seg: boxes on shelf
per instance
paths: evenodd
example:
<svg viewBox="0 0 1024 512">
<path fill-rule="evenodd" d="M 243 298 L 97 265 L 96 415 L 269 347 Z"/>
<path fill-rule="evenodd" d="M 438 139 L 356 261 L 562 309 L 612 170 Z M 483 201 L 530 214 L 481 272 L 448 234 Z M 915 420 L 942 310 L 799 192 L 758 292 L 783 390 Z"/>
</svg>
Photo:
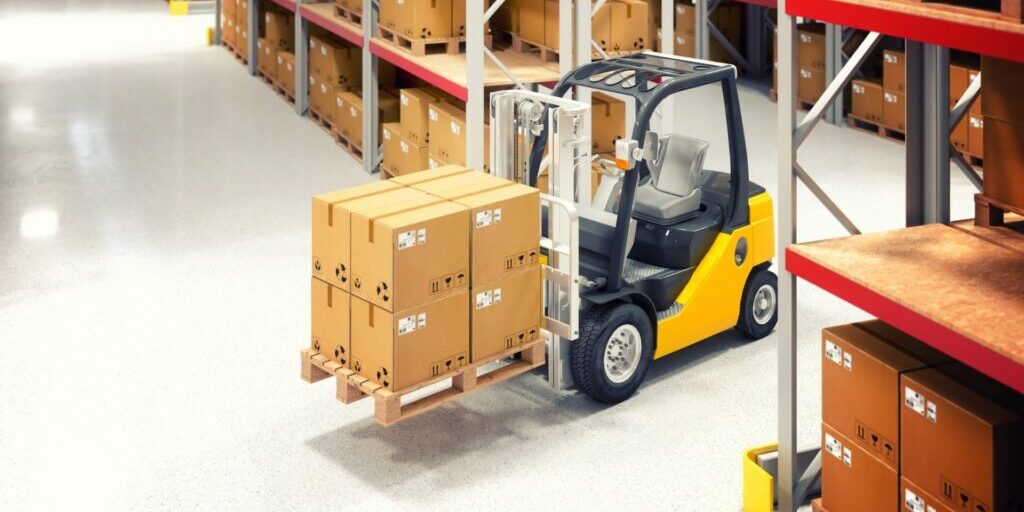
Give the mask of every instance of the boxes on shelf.
<svg viewBox="0 0 1024 512">
<path fill-rule="evenodd" d="M 257 44 L 257 48 L 259 52 L 259 57 L 257 63 L 258 70 L 272 79 L 276 79 L 277 73 L 277 56 L 278 48 L 274 45 L 269 44 L 265 38 L 260 38 Z"/>
<path fill-rule="evenodd" d="M 387 30 L 397 32 L 398 30 L 398 7 L 397 0 L 380 0 L 379 7 L 379 11 L 378 24 Z"/>
<path fill-rule="evenodd" d="M 438 97 L 425 89 L 421 88 L 409 88 L 400 90 L 400 120 L 403 138 L 416 145 L 421 145 L 425 148 L 429 142 L 429 104 L 439 101 Z"/>
<path fill-rule="evenodd" d="M 282 88 L 291 94 L 295 94 L 295 67 L 294 54 L 288 51 L 280 50 L 277 53 L 277 62 L 276 79 Z"/>
<path fill-rule="evenodd" d="M 293 16 L 289 13 L 284 13 L 272 10 L 267 10 L 264 16 L 264 36 L 268 43 L 278 48 L 292 52 L 294 51 L 294 34 Z"/>
<path fill-rule="evenodd" d="M 884 110 L 883 87 L 880 79 L 854 79 L 851 84 L 851 112 L 853 116 L 863 119 L 876 124 L 882 125 L 884 120 L 883 114 Z"/>
<path fill-rule="evenodd" d="M 469 363 L 469 305 L 468 290 L 462 289 L 451 295 L 391 312 L 358 297 L 353 297 L 351 310 L 352 334 L 352 370 L 391 391 L 399 391 Z"/>
<path fill-rule="evenodd" d="M 311 304 L 311 347 L 329 360 L 333 361 L 347 368 L 349 364 L 350 354 L 350 295 L 341 289 L 321 280 L 316 277 L 312 277 Z"/>
<path fill-rule="evenodd" d="M 469 213 L 466 207 L 445 201 L 421 191 L 405 187 L 400 192 L 418 194 L 407 203 L 387 205 L 359 203 L 351 203 L 352 294 L 384 309 L 396 312 L 469 289 Z M 425 203 L 415 207 L 414 201 Z"/>
<path fill-rule="evenodd" d="M 798 70 L 797 96 L 800 101 L 808 103 L 815 103 L 824 91 L 827 85 L 824 71 L 800 67 Z"/>
<path fill-rule="evenodd" d="M 883 86 L 885 91 L 901 94 L 905 94 L 905 81 L 906 65 L 905 56 L 902 51 L 890 50 L 883 51 Z"/>
<path fill-rule="evenodd" d="M 452 37 L 452 0 L 402 0 L 395 3 L 397 9 L 396 20 L 397 30 L 403 37 L 416 40 L 421 39 L 435 39 Z"/>
<path fill-rule="evenodd" d="M 615 152 L 615 141 L 625 137 L 625 123 L 626 107 L 625 102 L 612 96 L 595 92 L 592 96 L 592 131 L 591 135 L 592 141 L 592 153 Z"/>
<path fill-rule="evenodd" d="M 318 114 L 333 124 L 337 125 L 339 120 L 336 115 L 337 110 L 336 103 L 336 97 L 339 92 L 348 91 L 347 87 L 336 86 L 311 74 L 308 78 L 310 108 Z"/>
<path fill-rule="evenodd" d="M 222 18 L 222 41 L 233 48 L 236 46 L 236 42 L 235 21 L 230 18 Z"/>
<path fill-rule="evenodd" d="M 884 108 L 883 116 L 885 127 L 905 133 L 905 99 L 902 93 L 893 92 L 889 90 L 883 90 Z"/>
<path fill-rule="evenodd" d="M 249 46 L 248 30 L 246 24 L 236 21 L 235 26 L 235 42 L 237 46 L 236 50 L 241 54 L 243 58 L 248 58 Z"/>
<path fill-rule="evenodd" d="M 1017 208 L 1024 208 L 1024 146 L 1021 142 L 1024 138 L 1024 97 L 1021 93 L 1021 78 L 1024 74 L 1024 64 L 988 57 L 982 57 L 982 72 L 983 76 L 981 94 L 983 103 L 980 108 L 983 115 L 985 174 L 983 192 L 985 196 Z"/>
<path fill-rule="evenodd" d="M 377 182 L 317 195 L 312 198 L 312 275 L 345 291 L 350 290 L 351 268 L 350 241 L 350 213 L 346 205 L 349 202 L 401 188 L 398 184 L 387 182 Z"/>
<path fill-rule="evenodd" d="M 695 7 L 692 3 L 676 3 L 675 8 L 675 32 L 674 53 L 681 56 L 695 57 L 696 51 L 695 26 L 696 26 Z M 712 20 L 733 47 L 739 47 L 741 39 L 741 9 L 738 5 L 731 3 L 722 3 L 711 15 Z M 711 60 L 721 62 L 732 62 L 732 58 L 718 40 L 712 37 L 709 44 L 709 56 Z M 660 35 L 660 28 L 654 32 Z"/>
<path fill-rule="evenodd" d="M 606 2 L 602 8 L 593 14 L 591 25 L 591 36 L 594 42 L 604 51 L 611 51 L 611 10 L 610 4 Z"/>
<path fill-rule="evenodd" d="M 826 68 L 825 25 L 818 23 L 804 23 L 798 27 L 797 50 L 797 55 L 798 67 L 802 69 L 825 72 Z"/>
<path fill-rule="evenodd" d="M 382 166 L 393 176 L 398 176 L 399 174 L 402 156 L 400 142 L 401 144 L 401 131 L 400 124 L 396 122 L 381 124 L 382 130 L 381 140 L 382 150 Z"/>
<path fill-rule="evenodd" d="M 335 106 L 339 132 L 358 148 L 363 148 L 363 104 L 361 96 L 350 92 L 340 91 L 335 94 Z M 378 128 L 386 123 L 398 122 L 399 118 L 399 99 L 385 90 L 380 90 L 378 96 Z"/>
<path fill-rule="evenodd" d="M 969 68 L 955 64 L 951 64 L 949 68 L 949 95 L 950 109 L 954 106 L 959 99 L 967 90 L 969 83 Z M 960 123 L 951 131 L 950 138 L 951 142 L 956 149 L 962 152 L 968 151 L 969 143 L 969 120 L 965 116 Z"/>
<path fill-rule="evenodd" d="M 429 168 L 429 146 L 416 144 L 403 137 L 399 137 L 399 157 L 396 166 L 393 171 L 396 176 L 421 171 Z"/>
<path fill-rule="evenodd" d="M 885 464 L 862 447 L 824 422 L 822 428 L 821 476 L 822 506 L 830 512 L 898 511 L 899 478 L 896 471 Z"/>
<path fill-rule="evenodd" d="M 649 4 L 643 0 L 609 0 L 596 14 L 592 23 L 592 37 L 605 51 L 628 51 L 641 50 L 650 47 L 648 28 L 649 24 Z M 518 33 L 521 38 L 531 43 L 544 46 L 558 51 L 560 47 L 560 35 L 559 4 L 557 0 L 520 0 L 516 16 L 518 23 Z"/>
<path fill-rule="evenodd" d="M 363 11 L 363 7 L 362 0 L 336 0 L 336 4 L 340 6 L 344 9 L 353 12 L 360 15 Z"/>
<path fill-rule="evenodd" d="M 533 41 L 544 45 L 558 51 L 560 46 L 559 0 L 545 0 L 543 3 L 543 15 L 544 19 L 543 28 L 543 38 L 539 41 Z M 613 2 L 608 2 L 610 9 Z"/>
<path fill-rule="evenodd" d="M 546 44 L 546 36 L 547 27 L 545 22 L 546 14 L 546 0 L 519 0 L 518 4 L 519 34 L 523 39 L 536 44 Z"/>
<path fill-rule="evenodd" d="M 450 125 L 452 120 L 465 116 L 465 112 L 459 107 L 446 101 L 439 101 L 428 104 L 428 131 L 431 135 L 430 148 L 430 153 L 436 157 L 439 162 L 450 163 L 454 143 L 452 139 Z"/>
<path fill-rule="evenodd" d="M 310 74 L 331 86 L 344 86 L 352 88 L 361 88 L 361 49 L 344 43 L 339 43 L 311 36 L 309 43 L 309 66 Z"/>
<path fill-rule="evenodd" d="M 969 112 L 975 116 L 980 117 L 983 115 L 982 110 L 982 104 L 983 104 L 981 95 L 979 94 L 974 101 L 971 106 Z M 980 69 L 974 69 L 972 68 L 968 70 L 968 75 L 969 83 L 974 81 L 980 73 Z"/>
<path fill-rule="evenodd" d="M 980 158 L 984 158 L 984 118 L 973 113 L 968 113 L 968 152 L 973 155 Z"/>
<path fill-rule="evenodd" d="M 1024 467 L 1020 462 L 1024 457 L 1024 397 L 957 363 L 937 368 L 921 370 L 903 375 L 901 379 L 903 390 L 901 413 L 901 475 L 918 485 L 923 492 L 949 504 L 956 510 L 986 511 L 1013 510 L 1013 503 L 1024 503 Z"/>
</svg>

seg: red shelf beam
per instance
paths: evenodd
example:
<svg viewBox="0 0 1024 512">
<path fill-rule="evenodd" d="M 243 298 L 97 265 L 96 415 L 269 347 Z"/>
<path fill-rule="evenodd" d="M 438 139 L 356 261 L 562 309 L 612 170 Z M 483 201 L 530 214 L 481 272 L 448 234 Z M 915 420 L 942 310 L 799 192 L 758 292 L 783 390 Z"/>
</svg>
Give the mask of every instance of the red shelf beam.
<svg viewBox="0 0 1024 512">
<path fill-rule="evenodd" d="M 370 49 L 371 53 L 403 70 L 452 95 L 464 102 L 468 100 L 468 91 L 465 86 L 453 81 L 436 71 L 427 68 L 407 58 L 400 53 L 376 41 L 371 41 Z"/>
<path fill-rule="evenodd" d="M 329 20 L 317 13 L 303 6 L 301 13 L 303 18 L 314 24 L 356 46 L 362 48 L 363 46 L 363 35 L 339 23 Z"/>
<path fill-rule="evenodd" d="M 789 15 L 806 17 L 825 22 L 870 31 L 879 32 L 883 34 L 1020 62 L 1024 62 L 1024 33 L 999 30 L 994 28 L 962 23 L 951 20 L 835 0 L 787 0 L 786 10 Z"/>
<path fill-rule="evenodd" d="M 788 271 L 931 346 L 1019 392 L 1024 394 L 1024 366 L 924 316 L 853 281 L 838 273 L 807 258 L 792 250 L 786 249 L 786 267 Z"/>
</svg>

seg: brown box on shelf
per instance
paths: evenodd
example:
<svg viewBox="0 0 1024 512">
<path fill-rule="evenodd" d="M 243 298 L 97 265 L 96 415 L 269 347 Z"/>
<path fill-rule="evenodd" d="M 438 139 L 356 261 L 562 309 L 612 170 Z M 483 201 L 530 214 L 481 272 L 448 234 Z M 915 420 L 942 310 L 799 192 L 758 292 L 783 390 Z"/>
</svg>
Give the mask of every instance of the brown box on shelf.
<svg viewBox="0 0 1024 512">
<path fill-rule="evenodd" d="M 822 506 L 830 512 L 896 512 L 899 508 L 899 477 L 896 471 L 884 463 L 859 445 L 840 433 L 827 423 L 822 423 L 821 480 Z"/>
<path fill-rule="evenodd" d="M 905 56 L 902 51 L 886 50 L 883 53 L 883 86 L 885 91 L 902 94 L 905 94 L 905 85 L 906 65 Z"/>
<path fill-rule="evenodd" d="M 969 71 L 967 67 L 951 64 L 949 67 L 949 91 L 950 107 L 954 106 L 959 99 L 966 91 L 969 84 Z"/>
<path fill-rule="evenodd" d="M 450 124 L 453 118 L 464 118 L 465 114 L 459 107 L 446 101 L 439 101 L 428 105 L 428 131 L 431 135 L 430 145 L 430 152 L 439 157 L 439 161 L 450 162 L 453 142 L 450 133 Z"/>
<path fill-rule="evenodd" d="M 429 104 L 440 101 L 435 95 L 422 88 L 409 88 L 400 90 L 400 121 L 403 137 L 410 142 L 426 147 L 429 142 Z"/>
<path fill-rule="evenodd" d="M 612 96 L 594 92 L 592 96 L 592 153 L 615 152 L 615 141 L 626 136 L 625 131 L 625 102 Z"/>
<path fill-rule="evenodd" d="M 950 507 L 944 502 L 926 492 L 918 485 L 904 477 L 901 480 L 901 510 L 912 512 L 920 511 L 935 512 L 958 512 Z"/>
<path fill-rule="evenodd" d="M 798 99 L 804 102 L 813 103 L 819 98 L 826 88 L 825 72 L 814 69 L 809 69 L 801 67 L 798 71 L 797 95 Z"/>
<path fill-rule="evenodd" d="M 547 29 L 545 20 L 546 0 L 519 0 L 518 6 L 519 8 L 519 35 L 524 39 L 535 44 L 545 45 L 545 34 Z M 557 25 L 557 18 L 555 22 Z"/>
<path fill-rule="evenodd" d="M 610 38 L 612 51 L 628 51 L 641 50 L 648 47 L 647 32 L 649 11 L 647 2 L 642 0 L 614 0 L 609 3 L 611 20 L 610 21 Z"/>
<path fill-rule="evenodd" d="M 295 67 L 294 54 L 288 51 L 280 50 L 277 53 L 277 74 L 276 79 L 282 88 L 294 95 L 295 89 Z"/>
<path fill-rule="evenodd" d="M 428 151 L 428 170 L 432 170 L 448 165 L 448 163 L 441 157 Z"/>
<path fill-rule="evenodd" d="M 802 24 L 798 27 L 797 48 L 797 59 L 799 68 L 811 71 L 819 71 L 824 73 L 825 69 L 826 54 L 825 41 L 825 29 L 824 25 L 816 23 L 810 23 L 808 24 Z"/>
<path fill-rule="evenodd" d="M 982 104 L 983 106 L 982 97 L 983 93 L 979 93 L 975 100 L 972 104 L 969 111 L 970 113 L 979 118 L 983 117 Z M 969 83 L 974 81 L 976 77 L 980 74 L 980 69 L 968 69 L 968 73 Z"/>
<path fill-rule="evenodd" d="M 421 146 L 410 141 L 404 137 L 399 137 L 399 158 L 397 167 L 393 171 L 396 176 L 412 173 L 428 169 L 429 165 L 428 157 L 429 153 L 429 146 L 425 145 Z"/>
<path fill-rule="evenodd" d="M 345 9 L 353 12 L 359 14 L 363 13 L 362 4 L 362 0 L 336 0 L 337 4 L 342 6 Z"/>
<path fill-rule="evenodd" d="M 903 94 L 886 90 L 883 92 L 884 106 L 884 112 L 883 117 L 885 126 L 891 129 L 897 130 L 905 133 L 905 102 Z"/>
<path fill-rule="evenodd" d="M 969 112 L 968 119 L 968 152 L 973 155 L 980 158 L 984 158 L 984 118 Z"/>
<path fill-rule="evenodd" d="M 398 5 L 397 30 L 405 37 L 411 39 L 435 39 L 452 37 L 452 0 L 402 0 Z"/>
<path fill-rule="evenodd" d="M 469 299 L 467 290 L 463 289 L 451 295 L 394 312 L 390 312 L 358 297 L 352 298 L 352 368 L 361 375 L 391 391 L 400 391 L 469 363 Z"/>
<path fill-rule="evenodd" d="M 400 142 L 401 144 L 401 129 L 399 123 L 395 122 L 391 123 L 382 123 L 382 164 L 392 176 L 397 176 L 401 165 L 402 156 Z"/>
<path fill-rule="evenodd" d="M 560 47 L 560 34 L 559 11 L 558 0 L 545 0 L 544 5 L 544 27 L 543 44 L 546 46 L 558 51 Z"/>
<path fill-rule="evenodd" d="M 394 211 L 381 212 L 380 208 L 372 205 L 361 208 L 352 207 L 352 244 L 353 294 L 389 311 L 399 311 L 469 289 L 469 210 L 464 206 L 445 201 L 405 186 L 402 190 L 427 196 L 437 202 L 424 206 Z"/>
<path fill-rule="evenodd" d="M 1018 208 L 1024 208 L 1024 141 L 1024 123 L 1016 124 L 985 115 L 984 122 L 984 169 L 983 192 L 985 196 Z M 993 102 L 986 97 L 986 109 Z"/>
<path fill-rule="evenodd" d="M 293 18 L 291 14 L 268 10 L 264 14 L 264 22 L 265 38 L 268 43 L 279 49 L 290 51 L 294 51 L 294 32 Z"/>
<path fill-rule="evenodd" d="M 350 212 L 344 207 L 344 203 L 365 197 L 374 196 L 400 188 L 400 185 L 387 182 L 377 182 L 317 195 L 312 198 L 312 275 L 347 292 L 350 288 L 351 267 L 350 250 Z"/>
<path fill-rule="evenodd" d="M 983 102 L 980 108 L 983 115 L 1019 125 L 1024 125 L 1024 94 L 1021 94 L 1024 74 L 1024 64 L 990 57 L 982 57 L 982 76 L 981 95 Z"/>
<path fill-rule="evenodd" d="M 607 51 L 611 50 L 611 9 L 607 2 L 602 8 L 593 15 L 591 26 L 591 35 L 593 40 L 599 45 L 602 50 Z"/>
<path fill-rule="evenodd" d="M 257 60 L 257 68 L 272 79 L 276 79 L 277 71 L 277 54 L 278 50 L 275 45 L 270 45 L 264 37 L 258 40 L 257 48 L 259 52 L 259 57 Z"/>
<path fill-rule="evenodd" d="M 485 361 L 488 357 L 539 338 L 542 312 L 541 297 L 542 293 L 541 270 L 540 265 L 533 265 L 507 274 L 495 281 L 474 285 L 471 292 L 472 306 L 470 318 L 471 332 L 470 361 L 475 362 Z"/>
<path fill-rule="evenodd" d="M 881 81 L 877 79 L 872 79 L 866 80 L 856 79 L 851 82 L 851 112 L 853 116 L 881 125 L 883 122 L 884 103 L 883 96 L 883 91 Z"/>
<path fill-rule="evenodd" d="M 363 148 L 363 103 L 361 97 L 352 93 L 339 93 L 336 98 L 336 104 L 341 132 L 350 142 L 359 148 Z M 399 99 L 388 92 L 381 90 L 378 96 L 378 118 L 379 126 L 385 123 L 397 122 L 399 118 Z"/>
<path fill-rule="evenodd" d="M 348 293 L 317 278 L 312 276 L 311 305 L 311 347 L 325 357 L 347 368 L 349 364 L 350 346 L 350 297 Z"/>
<path fill-rule="evenodd" d="M 841 434 L 897 471 L 899 466 L 900 376 L 906 372 L 921 369 L 948 362 L 949 358 L 880 321 L 876 320 L 830 327 L 822 330 L 822 420 Z"/>
<path fill-rule="evenodd" d="M 1012 511 L 1012 503 L 1024 503 L 1024 464 L 1024 424 L 1022 396 L 987 379 L 959 364 L 953 364 L 937 368 L 917 371 L 902 375 L 903 397 L 901 412 L 901 475 L 915 483 L 925 492 L 952 506 L 956 510 Z"/>
<path fill-rule="evenodd" d="M 238 48 L 236 48 L 243 58 L 248 58 L 249 48 L 249 43 L 248 32 L 246 25 L 236 22 L 235 27 L 235 42 Z"/>
<path fill-rule="evenodd" d="M 398 5 L 396 0 L 380 0 L 379 9 L 379 16 L 378 23 L 387 29 L 393 31 L 398 31 Z"/>
<path fill-rule="evenodd" d="M 315 76 L 309 75 L 309 84 L 310 108 L 337 127 L 339 120 L 336 114 L 337 113 L 336 100 L 337 93 L 348 90 L 348 87 L 337 87 L 323 81 Z"/>
<path fill-rule="evenodd" d="M 965 116 L 957 126 L 950 132 L 950 141 L 957 150 L 961 152 L 965 152 L 968 151 L 969 143 L 969 119 Z"/>
<path fill-rule="evenodd" d="M 309 50 L 310 54 L 309 63 L 311 75 L 318 77 L 322 81 L 337 86 L 342 86 L 354 88 L 361 88 L 361 49 L 349 45 L 311 37 Z"/>
<path fill-rule="evenodd" d="M 230 18 L 222 18 L 222 41 L 232 47 L 236 47 L 235 21 Z"/>
</svg>

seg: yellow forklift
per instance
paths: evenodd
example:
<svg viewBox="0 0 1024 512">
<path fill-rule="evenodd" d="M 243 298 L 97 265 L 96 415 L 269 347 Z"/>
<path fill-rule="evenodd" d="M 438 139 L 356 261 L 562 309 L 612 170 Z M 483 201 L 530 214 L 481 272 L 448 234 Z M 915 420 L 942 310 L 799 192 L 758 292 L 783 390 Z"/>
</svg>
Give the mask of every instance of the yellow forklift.
<svg viewBox="0 0 1024 512">
<path fill-rule="evenodd" d="M 519 90 L 494 93 L 491 97 L 491 169 L 494 174 L 535 186 L 546 169 L 547 189 L 542 191 L 542 248 L 545 253 L 546 330 L 551 334 L 548 356 L 548 378 L 559 389 L 572 385 L 600 402 L 616 403 L 629 398 L 640 386 L 652 361 L 733 328 L 752 339 L 761 339 L 773 330 L 777 320 L 777 276 L 769 270 L 775 247 L 772 199 L 765 189 L 749 180 L 746 147 L 736 87 L 736 68 L 731 65 L 648 52 L 590 63 L 572 71 L 557 84 L 551 95 Z M 651 130 L 651 119 L 659 105 L 676 94 L 693 88 L 718 85 L 722 91 L 731 165 L 727 172 L 704 168 L 709 142 L 678 134 L 657 134 Z M 596 197 L 590 197 L 591 144 L 588 133 L 590 106 L 564 97 L 568 92 L 591 89 L 634 100 L 636 115 L 630 138 L 616 141 L 615 161 L 603 161 Z"/>
</svg>

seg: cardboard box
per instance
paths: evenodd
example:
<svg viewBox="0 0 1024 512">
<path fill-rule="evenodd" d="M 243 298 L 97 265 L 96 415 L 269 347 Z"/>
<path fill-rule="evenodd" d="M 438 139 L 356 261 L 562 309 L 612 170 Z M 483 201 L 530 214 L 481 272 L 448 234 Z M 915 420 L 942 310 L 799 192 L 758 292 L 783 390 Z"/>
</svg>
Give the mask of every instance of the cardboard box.
<svg viewBox="0 0 1024 512">
<path fill-rule="evenodd" d="M 647 2 L 642 0 L 616 0 L 610 2 L 611 12 L 610 29 L 611 51 L 624 51 L 641 50 L 648 47 L 647 35 L 649 11 Z"/>
<path fill-rule="evenodd" d="M 453 36 L 452 25 L 452 0 L 399 0 L 398 9 L 397 29 L 405 37 L 411 39 L 430 39 L 447 38 Z"/>
<path fill-rule="evenodd" d="M 464 123 L 465 112 L 457 106 L 442 100 L 428 105 L 428 132 L 431 136 L 430 145 L 430 152 L 436 156 L 442 161 L 447 162 L 451 161 L 452 150 L 457 141 L 454 141 L 450 134 L 450 124 L 453 119 L 463 119 Z"/>
<path fill-rule="evenodd" d="M 443 165 L 436 168 L 393 178 L 391 181 L 397 184 L 405 186 L 413 186 L 425 182 L 467 172 L 476 172 L 459 165 Z"/>
<path fill-rule="evenodd" d="M 243 58 L 248 58 L 249 48 L 249 42 L 247 26 L 236 21 L 235 28 L 236 33 L 235 38 L 236 48 Z"/>
<path fill-rule="evenodd" d="M 591 35 L 593 40 L 599 45 L 602 50 L 607 51 L 611 50 L 611 9 L 607 1 L 598 12 L 593 14 L 591 25 Z"/>
<path fill-rule="evenodd" d="M 399 154 L 398 165 L 394 170 L 396 176 L 417 172 L 428 169 L 429 167 L 428 157 L 429 147 L 425 145 L 421 146 L 410 141 L 404 137 L 400 137 L 399 142 Z"/>
<path fill-rule="evenodd" d="M 799 100 L 809 103 L 815 103 L 824 91 L 826 86 L 825 72 L 812 69 L 800 68 L 798 71 L 797 96 Z"/>
<path fill-rule="evenodd" d="M 291 14 L 269 10 L 265 12 L 264 19 L 265 23 L 264 28 L 265 38 L 268 43 L 279 49 L 294 52 L 294 30 L 293 19 Z"/>
<path fill-rule="evenodd" d="M 880 125 L 883 124 L 883 116 L 884 106 L 882 85 L 880 80 L 866 80 L 854 79 L 851 84 L 851 112 L 854 116 Z"/>
<path fill-rule="evenodd" d="M 901 480 L 901 510 L 909 512 L 925 511 L 930 512 L 958 512 L 948 506 L 942 501 L 924 491 L 921 487 L 904 477 Z"/>
<path fill-rule="evenodd" d="M 894 93 L 905 94 L 905 86 L 906 64 L 904 53 L 900 51 L 888 50 L 883 51 L 883 87 L 885 91 Z"/>
<path fill-rule="evenodd" d="M 508 182 L 507 186 L 456 198 L 456 202 L 470 209 L 472 226 L 471 235 L 472 250 L 470 262 L 470 278 L 472 284 L 493 282 L 510 273 L 539 263 L 540 217 L 539 193 L 537 189 L 523 185 Z"/>
<path fill-rule="evenodd" d="M 984 118 L 969 112 L 968 121 L 968 152 L 971 154 L 980 158 L 984 158 Z"/>
<path fill-rule="evenodd" d="M 878 320 L 825 328 L 822 332 L 822 420 L 846 438 L 885 463 L 895 472 L 899 466 L 900 376 L 905 372 L 917 370 L 948 362 L 949 358 Z"/>
<path fill-rule="evenodd" d="M 983 103 L 982 98 L 983 94 L 979 93 L 975 100 L 972 104 L 969 111 L 970 113 L 979 118 L 983 117 L 982 106 Z M 981 72 L 977 69 L 969 69 L 968 74 L 969 82 L 973 82 Z"/>
<path fill-rule="evenodd" d="M 347 209 L 343 207 L 343 203 L 365 197 L 372 196 L 400 188 L 400 185 L 388 182 L 377 182 L 312 196 L 312 275 L 347 292 L 350 288 L 351 267 L 350 250 L 350 217 Z"/>
<path fill-rule="evenodd" d="M 400 144 L 401 138 L 401 129 L 399 123 L 384 123 L 382 126 L 382 165 L 388 173 L 394 176 L 398 176 L 398 169 L 400 168 L 402 156 Z"/>
<path fill-rule="evenodd" d="M 363 101 L 361 97 L 351 92 L 338 92 L 335 99 L 336 112 L 339 119 L 339 132 L 358 148 L 363 148 Z M 378 98 L 378 126 L 398 121 L 399 117 L 399 103 L 398 98 L 385 91 L 380 91 Z M 381 130 L 379 137 L 383 135 Z"/>
<path fill-rule="evenodd" d="M 546 45 L 546 32 L 547 30 L 545 17 L 546 9 L 546 0 L 519 0 L 519 35 L 524 39 L 535 44 Z M 555 22 L 557 26 L 557 20 Z"/>
<path fill-rule="evenodd" d="M 616 140 L 626 137 L 625 117 L 626 107 L 625 102 L 609 95 L 594 92 L 592 96 L 592 153 L 614 152 Z"/>
<path fill-rule="evenodd" d="M 362 4 L 362 0 L 336 0 L 335 3 L 341 6 L 345 9 L 353 12 L 359 14 L 363 13 Z"/>
<path fill-rule="evenodd" d="M 959 99 L 966 91 L 969 84 L 969 72 L 967 67 L 951 64 L 949 68 L 949 93 L 950 107 L 954 106 Z"/>
<path fill-rule="evenodd" d="M 352 370 L 391 391 L 400 391 L 469 363 L 469 300 L 467 290 L 463 289 L 449 296 L 392 313 L 357 297 L 352 298 Z"/>
<path fill-rule="evenodd" d="M 346 87 L 341 87 L 335 86 L 310 74 L 309 82 L 310 108 L 329 121 L 333 124 L 337 125 L 339 120 L 336 114 L 338 110 L 336 104 L 337 93 L 350 90 Z"/>
<path fill-rule="evenodd" d="M 350 354 L 350 294 L 315 277 L 312 277 L 311 308 L 311 347 L 326 358 L 347 368 L 349 364 Z"/>
<path fill-rule="evenodd" d="M 335 86 L 342 86 L 354 88 L 361 88 L 361 52 L 359 48 L 345 44 L 332 42 L 328 40 L 311 37 L 310 41 L 309 58 L 310 74 L 325 82 Z"/>
<path fill-rule="evenodd" d="M 400 90 L 400 120 L 403 138 L 414 144 L 425 146 L 430 143 L 429 134 L 429 113 L 428 109 L 430 104 L 438 102 L 439 98 L 422 88 L 409 88 Z"/>
<path fill-rule="evenodd" d="M 277 53 L 277 74 L 276 79 L 281 86 L 283 88 L 291 94 L 295 94 L 295 86 L 296 74 L 295 69 L 294 54 L 287 51 L 279 50 Z"/>
<path fill-rule="evenodd" d="M 545 0 L 544 5 L 544 25 L 543 44 L 557 51 L 560 49 L 560 34 L 559 11 L 558 0 Z M 607 2 L 610 4 L 614 2 Z"/>
<path fill-rule="evenodd" d="M 955 363 L 936 369 L 927 369 L 902 375 L 903 401 L 901 408 L 901 475 L 920 486 L 922 490 L 958 510 L 1013 511 L 1012 503 L 1024 504 L 1024 464 L 1024 424 L 1022 395 L 1000 386 Z"/>
<path fill-rule="evenodd" d="M 905 133 L 905 102 L 903 94 L 887 90 L 883 91 L 884 109 L 883 117 L 885 126 L 891 129 L 897 130 Z"/>
<path fill-rule="evenodd" d="M 228 18 L 222 18 L 222 41 L 233 48 L 236 46 L 235 20 Z"/>
<path fill-rule="evenodd" d="M 822 423 L 821 477 L 822 495 L 822 506 L 830 512 L 893 512 L 899 509 L 899 477 L 896 471 L 826 423 Z"/>
<path fill-rule="evenodd" d="M 1015 124 L 987 115 L 984 118 L 984 169 L 983 192 L 986 196 L 1018 208 L 1024 208 L 1024 141 L 1024 124 Z M 993 102 L 986 98 L 986 108 Z"/>
<path fill-rule="evenodd" d="M 421 179 L 411 183 L 404 182 L 409 186 L 443 200 L 450 201 L 456 201 L 461 197 L 511 185 L 510 181 L 489 175 L 476 170 L 467 169 L 461 172 L 452 172 L 445 175 L 436 175 L 434 179 L 425 180 Z M 456 169 L 465 169 L 460 164 Z M 472 218 L 473 211 L 469 214 Z"/>
<path fill-rule="evenodd" d="M 825 28 L 823 24 L 811 23 L 813 24 L 801 24 L 798 29 L 797 46 L 798 68 L 803 69 L 825 72 L 826 67 Z"/>
<path fill-rule="evenodd" d="M 466 4 L 465 0 L 453 0 L 452 5 L 452 36 L 465 37 Z M 515 11 L 516 7 L 507 2 L 498 10 L 501 11 Z M 485 26 L 485 34 L 489 34 L 491 24 L 498 16 L 495 15 Z M 485 13 L 490 6 L 489 0 L 483 0 L 484 4 L 483 9 Z"/>
<path fill-rule="evenodd" d="M 379 9 L 379 24 L 390 30 L 394 31 L 398 31 L 398 12 L 399 8 L 396 0 L 380 0 Z"/>
<path fill-rule="evenodd" d="M 964 152 L 968 151 L 969 141 L 969 119 L 965 116 L 957 126 L 950 132 L 950 141 L 955 148 L 960 152 Z"/>
<path fill-rule="evenodd" d="M 470 361 L 475 362 L 486 361 L 488 357 L 539 338 L 542 313 L 541 299 L 542 295 L 541 269 L 538 264 L 505 275 L 499 280 L 487 283 L 475 284 L 472 290 L 471 330 Z"/>
<path fill-rule="evenodd" d="M 275 45 L 270 45 L 265 38 L 259 38 L 257 47 L 260 54 L 257 60 L 257 66 L 260 71 L 267 75 L 272 79 L 276 79 L 277 71 L 277 54 L 278 50 Z"/>
<path fill-rule="evenodd" d="M 980 108 L 983 115 L 1019 125 L 1024 125 L 1024 94 L 1021 94 L 1022 86 L 1022 77 L 1024 77 L 1024 64 L 984 56 L 982 60 L 982 72 L 983 76 L 981 94 L 983 102 Z"/>
<path fill-rule="evenodd" d="M 442 159 L 442 158 L 428 151 L 428 170 L 433 170 L 449 164 Z"/>
<path fill-rule="evenodd" d="M 438 202 L 424 206 L 396 211 L 381 208 L 376 205 L 351 206 L 352 242 L 353 294 L 389 311 L 400 311 L 468 289 L 469 283 L 469 212 L 467 207 L 428 196 Z M 429 196 L 423 192 L 406 187 L 401 190 Z"/>
</svg>

